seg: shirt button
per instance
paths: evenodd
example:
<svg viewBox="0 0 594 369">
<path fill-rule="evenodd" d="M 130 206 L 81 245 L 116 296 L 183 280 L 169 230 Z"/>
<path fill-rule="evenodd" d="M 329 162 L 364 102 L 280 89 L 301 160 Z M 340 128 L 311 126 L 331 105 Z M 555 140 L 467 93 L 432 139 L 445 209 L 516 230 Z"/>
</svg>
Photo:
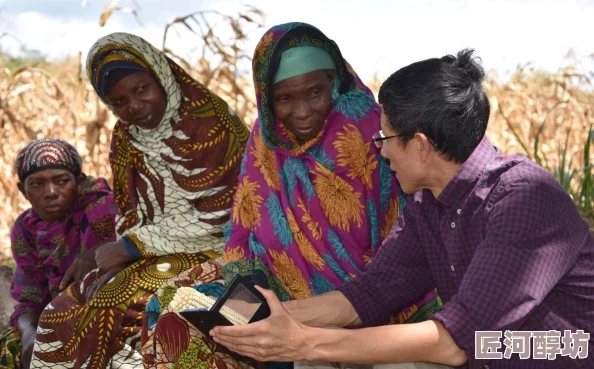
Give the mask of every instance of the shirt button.
<svg viewBox="0 0 594 369">
<path fill-rule="evenodd" d="M 451 224 L 451 228 L 455 228 L 456 225 L 455 222 L 452 222 Z"/>
<path fill-rule="evenodd" d="M 457 209 L 457 214 L 460 215 L 461 213 L 461 209 Z"/>
<path fill-rule="evenodd" d="M 453 273 L 455 270 L 455 268 L 452 264 L 450 268 Z"/>
</svg>

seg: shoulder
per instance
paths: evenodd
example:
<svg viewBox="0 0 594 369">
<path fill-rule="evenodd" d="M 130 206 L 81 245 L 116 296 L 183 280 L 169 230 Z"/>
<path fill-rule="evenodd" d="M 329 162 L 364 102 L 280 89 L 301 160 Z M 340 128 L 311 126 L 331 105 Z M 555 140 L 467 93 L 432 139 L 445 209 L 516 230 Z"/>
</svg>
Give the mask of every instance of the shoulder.
<svg viewBox="0 0 594 369">
<path fill-rule="evenodd" d="M 350 128 L 359 131 L 365 142 L 371 141 L 371 137 L 380 129 L 380 123 L 381 109 L 374 99 L 372 95 L 357 89 L 340 95 L 334 103 L 332 110 L 328 116 L 328 120 L 332 130 L 342 130 L 348 123 Z"/>
<path fill-rule="evenodd" d="M 500 173 L 492 174 L 487 180 L 496 184 L 492 187 L 490 197 L 485 208 L 488 214 L 497 209 L 499 213 L 506 213 L 506 218 L 510 220 L 515 219 L 519 221 L 521 217 L 536 219 L 543 221 L 552 221 L 564 223 L 571 222 L 580 222 L 581 218 L 573 200 L 552 174 L 533 161 L 522 157 L 501 157 Z"/>
<path fill-rule="evenodd" d="M 488 172 L 486 180 L 495 182 L 494 191 L 498 192 L 505 196 L 513 194 L 522 195 L 529 195 L 532 197 L 547 197 L 552 195 L 556 201 L 566 200 L 572 201 L 570 197 L 552 174 L 536 163 L 526 158 L 518 156 L 502 156 L 495 161 L 494 165 L 495 169 Z"/>
<path fill-rule="evenodd" d="M 15 221 L 10 234 L 15 235 L 23 234 L 26 228 L 26 224 L 30 223 L 39 218 L 31 208 L 29 208 L 20 214 Z"/>
<path fill-rule="evenodd" d="M 106 179 L 102 177 L 97 177 L 87 176 L 79 185 L 79 195 L 81 207 L 86 211 L 93 210 L 98 206 L 105 206 L 112 207 L 114 204 L 114 198 L 113 193 Z"/>
</svg>

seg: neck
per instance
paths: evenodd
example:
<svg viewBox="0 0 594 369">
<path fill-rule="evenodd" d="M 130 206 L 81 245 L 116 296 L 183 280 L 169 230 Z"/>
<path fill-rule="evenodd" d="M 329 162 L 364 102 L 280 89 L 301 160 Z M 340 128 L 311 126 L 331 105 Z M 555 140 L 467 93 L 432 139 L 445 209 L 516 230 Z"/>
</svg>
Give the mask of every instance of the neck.
<svg viewBox="0 0 594 369">
<path fill-rule="evenodd" d="M 428 177 L 429 181 L 428 185 L 424 186 L 431 191 L 435 199 L 437 199 L 444 189 L 451 181 L 455 176 L 459 170 L 463 165 L 440 160 L 441 162 L 433 169 Z"/>
</svg>

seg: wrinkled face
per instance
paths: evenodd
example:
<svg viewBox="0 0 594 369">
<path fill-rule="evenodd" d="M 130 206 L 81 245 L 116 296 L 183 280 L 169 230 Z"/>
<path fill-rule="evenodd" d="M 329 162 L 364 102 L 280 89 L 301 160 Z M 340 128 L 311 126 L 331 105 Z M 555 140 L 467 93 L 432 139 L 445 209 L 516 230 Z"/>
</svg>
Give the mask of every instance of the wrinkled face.
<svg viewBox="0 0 594 369">
<path fill-rule="evenodd" d="M 106 97 L 107 102 L 112 108 L 117 117 L 126 123 L 138 126 L 145 129 L 153 129 L 157 127 L 163 118 L 166 107 L 166 100 L 159 82 L 149 72 L 136 72 L 124 78 L 115 85 L 109 92 Z"/>
<path fill-rule="evenodd" d="M 306 141 L 315 137 L 320 132 L 331 109 L 332 101 L 333 72 L 329 71 L 319 70 L 302 75 L 293 77 L 274 84 L 272 91 L 272 103 L 275 116 L 301 141 Z"/>
<path fill-rule="evenodd" d="M 24 183 L 19 183 L 19 189 L 30 203 L 34 210 L 38 213 L 40 217 L 49 222 L 61 219 L 65 217 L 73 206 L 77 193 L 77 182 L 75 177 L 70 171 L 63 169 L 47 169 L 30 175 L 25 179 Z"/>
<path fill-rule="evenodd" d="M 418 146 L 417 137 L 415 136 L 405 145 L 401 143 L 398 137 L 393 137 L 386 140 L 382 141 L 381 155 L 385 158 L 389 160 L 391 170 L 394 171 L 397 178 L 404 193 L 408 194 L 412 194 L 423 187 L 423 185 L 426 169 L 426 165 L 418 151 Z M 382 110 L 381 119 L 381 128 L 385 137 L 397 135 L 388 123 L 388 119 Z"/>
</svg>

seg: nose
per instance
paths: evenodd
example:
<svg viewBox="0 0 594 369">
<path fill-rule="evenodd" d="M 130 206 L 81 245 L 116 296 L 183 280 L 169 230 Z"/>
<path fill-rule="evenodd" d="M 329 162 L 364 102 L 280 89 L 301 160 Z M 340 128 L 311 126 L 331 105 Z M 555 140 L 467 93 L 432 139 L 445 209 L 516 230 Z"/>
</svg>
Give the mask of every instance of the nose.
<svg viewBox="0 0 594 369">
<path fill-rule="evenodd" d="M 296 102 L 293 109 L 293 118 L 299 120 L 305 120 L 311 116 L 312 114 L 312 110 L 307 102 L 303 101 L 299 101 L 301 102 Z"/>
<path fill-rule="evenodd" d="M 382 146 L 380 150 L 380 154 L 383 158 L 388 159 L 388 158 L 385 151 L 385 146 Z"/>
<path fill-rule="evenodd" d="M 140 99 L 136 98 L 131 98 L 129 103 L 128 106 L 128 112 L 132 115 L 134 115 L 140 111 L 141 111 L 143 105 Z"/>
<path fill-rule="evenodd" d="M 50 199 L 53 198 L 57 198 L 58 196 L 58 190 L 56 185 L 52 183 L 50 183 L 46 186 L 45 193 L 45 197 Z"/>
</svg>

